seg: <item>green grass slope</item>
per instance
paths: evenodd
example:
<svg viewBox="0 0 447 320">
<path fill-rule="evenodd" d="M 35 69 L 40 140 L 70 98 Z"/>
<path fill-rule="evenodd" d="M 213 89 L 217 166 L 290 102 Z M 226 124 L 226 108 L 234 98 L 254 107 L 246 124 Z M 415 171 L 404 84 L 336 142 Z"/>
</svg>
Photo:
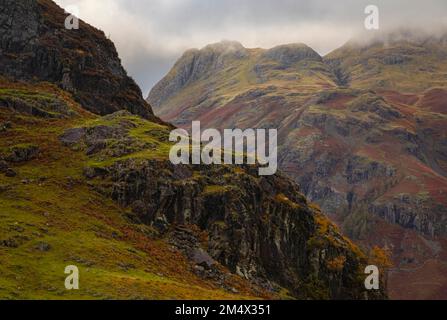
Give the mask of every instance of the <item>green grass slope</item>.
<svg viewBox="0 0 447 320">
<path fill-rule="evenodd" d="M 77 152 L 63 146 L 57 138 L 68 128 L 88 125 L 101 121 L 98 117 L 83 110 L 64 92 L 49 84 L 33 85 L 15 84 L 1 80 L 0 100 L 8 98 L 20 99 L 24 97 L 42 108 L 41 98 L 64 101 L 74 116 L 63 118 L 43 118 L 15 112 L 2 105 L 0 109 L 0 124 L 6 124 L 7 129 L 1 132 L 0 149 L 5 154 L 14 147 L 21 148 L 31 145 L 39 146 L 39 154 L 32 160 L 13 164 L 11 168 L 17 175 L 12 177 L 0 173 L 0 299 L 238 299 L 271 297 L 261 291 L 254 291 L 247 282 L 236 276 L 228 280 L 230 286 L 237 289 L 237 294 L 221 288 L 211 281 L 198 277 L 193 271 L 193 266 L 183 255 L 164 240 L 156 236 L 156 232 L 147 226 L 132 224 L 128 217 L 128 210 L 92 190 L 82 173 L 84 168 L 90 161 L 83 152 Z M 166 145 L 158 139 L 156 130 L 168 129 L 145 120 L 145 126 L 140 126 L 131 133 L 137 136 L 143 135 L 146 141 L 160 146 L 159 152 L 164 153 Z M 67 265 L 76 265 L 80 271 L 80 290 L 67 291 L 64 286 L 65 275 L 64 270 Z M 145 152 L 134 156 L 148 157 Z M 155 133 L 151 136 L 147 132 L 151 130 Z"/>
</svg>

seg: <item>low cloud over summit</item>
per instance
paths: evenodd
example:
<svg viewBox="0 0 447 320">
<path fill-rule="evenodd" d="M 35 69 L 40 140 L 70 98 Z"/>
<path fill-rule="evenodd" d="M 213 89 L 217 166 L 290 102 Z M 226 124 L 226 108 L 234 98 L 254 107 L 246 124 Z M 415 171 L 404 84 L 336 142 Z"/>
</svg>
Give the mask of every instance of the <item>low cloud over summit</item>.
<svg viewBox="0 0 447 320">
<path fill-rule="evenodd" d="M 122 59 L 129 72 L 138 81 L 145 95 L 153 85 L 165 75 L 178 57 L 188 48 L 198 48 L 224 39 L 237 40 L 247 47 L 260 47 L 267 48 L 286 43 L 306 43 L 321 54 L 325 54 L 338 47 L 358 33 L 363 31 L 364 9 L 371 1 L 346 0 L 340 1 L 319 0 L 310 2 L 302 0 L 224 0 L 212 1 L 190 0 L 56 0 L 58 4 L 64 7 L 71 5 L 79 6 L 81 18 L 101 28 L 115 43 Z M 408 28 L 415 24 L 419 26 L 440 25 L 446 24 L 447 1 L 443 0 L 427 0 L 422 2 L 399 0 L 388 1 L 378 0 L 373 3 L 379 6 L 382 29 L 399 26 Z"/>
</svg>

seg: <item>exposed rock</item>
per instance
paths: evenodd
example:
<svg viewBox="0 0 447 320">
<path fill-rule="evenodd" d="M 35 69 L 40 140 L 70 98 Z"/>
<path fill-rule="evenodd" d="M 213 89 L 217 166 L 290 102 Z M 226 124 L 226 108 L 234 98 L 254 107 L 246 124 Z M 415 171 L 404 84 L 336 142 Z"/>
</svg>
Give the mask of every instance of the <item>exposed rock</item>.
<svg viewBox="0 0 447 320">
<path fill-rule="evenodd" d="M 326 268 L 326 261 L 340 255 L 346 255 L 351 273 L 358 267 L 358 258 L 350 251 L 341 237 L 335 233 L 331 235 L 341 245 L 334 247 L 328 244 L 320 248 L 309 245 L 312 238 L 317 236 L 316 213 L 311 210 L 295 184 L 280 176 L 257 178 L 256 168 L 245 167 L 246 173 L 241 175 L 234 175 L 230 167 L 184 167 L 191 171 L 198 170 L 194 179 L 174 180 L 170 173 L 175 170 L 171 162 L 161 161 L 128 160 L 118 162 L 110 167 L 104 169 L 107 173 L 96 186 L 99 191 L 110 196 L 123 205 L 138 209 L 137 213 L 140 220 L 153 225 L 165 232 L 170 225 L 196 225 L 209 234 L 207 253 L 197 246 L 197 238 L 185 228 L 175 228 L 172 240 L 175 245 L 185 251 L 192 260 L 206 270 L 212 266 L 212 261 L 216 260 L 228 267 L 231 271 L 257 283 L 276 283 L 288 288 L 297 294 L 313 295 L 309 292 L 303 293 L 306 283 L 321 286 L 312 282 L 311 277 L 318 274 L 322 287 L 328 288 L 327 297 L 335 297 L 344 298 L 361 296 L 362 286 L 357 286 L 353 278 L 333 273 Z M 224 186 L 231 186 L 231 188 L 215 187 L 208 190 L 206 180 Z M 285 196 L 278 196 L 282 192 Z"/>
<path fill-rule="evenodd" d="M 192 253 L 192 261 L 197 265 L 201 266 L 206 269 L 210 269 L 216 262 L 209 256 L 209 254 L 202 249 L 198 248 L 199 249 L 195 249 Z"/>
<path fill-rule="evenodd" d="M 350 107 L 353 112 L 361 112 L 363 113 L 368 112 L 378 114 L 381 118 L 386 119 L 400 118 L 402 117 L 401 113 L 394 108 L 387 104 L 383 98 L 370 94 L 365 95 L 361 96 L 353 101 L 349 107 Z"/>
<path fill-rule="evenodd" d="M 4 172 L 6 173 L 4 173 L 6 177 L 13 177 L 17 176 L 17 174 L 13 169 L 9 168 Z"/>
<path fill-rule="evenodd" d="M 63 135 L 59 137 L 59 140 L 64 144 L 68 146 L 76 144 L 81 142 L 81 139 L 85 136 L 86 130 L 85 128 L 71 128 L 73 129 L 66 130 Z"/>
<path fill-rule="evenodd" d="M 129 136 L 129 129 L 135 128 L 135 124 L 124 119 L 123 120 L 109 125 L 102 125 L 80 128 L 75 128 L 67 130 L 58 139 L 65 145 L 71 147 L 82 146 L 86 146 L 86 155 L 92 155 L 100 153 L 108 157 L 120 157 L 146 149 L 153 149 L 156 147 L 148 142 L 144 142 Z M 110 121 L 117 117 L 129 115 L 129 113 L 118 112 L 103 118 L 105 120 Z"/>
<path fill-rule="evenodd" d="M 216 262 L 211 258 L 207 252 L 202 249 L 200 243 L 198 239 L 198 235 L 192 230 L 186 227 L 176 226 L 169 235 L 169 242 L 186 254 L 193 263 L 203 268 L 204 269 L 209 270 Z"/>
<path fill-rule="evenodd" d="M 104 33 L 81 21 L 79 30 L 67 30 L 64 25 L 67 14 L 52 1 L 48 0 L 37 1 L 33 0 L 2 0 L 0 16 L 0 73 L 4 76 L 8 76 L 14 79 L 27 80 L 37 79 L 58 84 L 64 89 L 73 93 L 75 98 L 82 106 L 95 113 L 104 115 L 123 109 L 147 118 L 155 119 L 150 106 L 142 97 L 141 91 L 134 81 L 128 76 L 123 68 L 113 43 L 105 37 Z"/>
<path fill-rule="evenodd" d="M 391 201 L 387 202 L 380 201 L 380 199 L 376 201 L 369 206 L 369 211 L 383 218 L 389 222 L 394 224 L 398 224 L 406 228 L 415 230 L 429 237 L 433 237 L 443 235 L 447 233 L 447 209 L 444 207 L 440 207 L 434 208 L 432 204 L 422 195 L 417 195 L 401 194 L 400 196 L 396 197 Z"/>
<path fill-rule="evenodd" d="M 217 266 L 219 262 L 231 271 L 269 290 L 278 286 L 286 287 L 298 297 L 317 297 L 312 290 L 318 291 L 322 298 L 364 298 L 364 285 L 357 277 L 359 268 L 368 261 L 342 236 L 319 211 L 310 207 L 297 185 L 280 174 L 268 177 L 259 177 L 257 166 L 241 166 L 237 168 L 230 166 L 174 165 L 166 158 L 129 156 L 123 159 L 109 150 L 114 145 L 107 143 L 106 149 L 90 157 L 104 159 L 104 165 L 95 165 L 84 170 L 85 176 L 90 179 L 90 185 L 97 191 L 113 199 L 123 206 L 131 209 L 133 213 L 129 218 L 136 223 L 150 225 L 163 237 L 167 238 L 171 244 L 182 251 L 195 266 L 195 273 L 223 284 L 226 277 Z M 115 143 L 126 142 L 138 121 L 140 130 L 145 124 L 120 113 L 106 116 L 90 128 L 68 130 L 62 137 L 62 141 L 79 143 L 87 150 L 93 141 L 113 138 Z M 345 256 L 347 263 L 343 272 L 328 269 L 327 262 L 339 256 Z M 160 128 L 149 137 L 160 143 L 169 132 Z M 320 231 L 320 221 L 327 221 L 327 231 Z M 383 292 L 366 294 L 370 298 L 382 296 Z M 148 136 L 133 136 L 136 144 Z M 102 123 L 112 120 L 107 126 Z"/>
<path fill-rule="evenodd" d="M 73 86 L 70 74 L 71 71 L 69 67 L 67 66 L 62 69 L 62 76 L 61 85 L 62 89 L 63 89 L 70 92 L 75 92 L 75 90 Z"/>
<path fill-rule="evenodd" d="M 14 146 L 10 148 L 8 153 L 5 158 L 7 161 L 12 162 L 17 162 L 15 163 L 29 161 L 33 159 L 38 155 L 39 151 L 39 147 L 34 145 L 28 144 L 26 145 L 20 145 Z"/>
<path fill-rule="evenodd" d="M 66 118 L 75 115 L 75 112 L 70 109 L 64 101 L 52 95 L 45 96 L 41 96 L 36 92 L 9 90 L 0 94 L 0 107 L 7 108 L 16 112 L 43 118 Z"/>
<path fill-rule="evenodd" d="M 9 167 L 7 162 L 3 160 L 0 160 L 0 172 L 2 173 L 6 172 L 6 171 Z"/>
<path fill-rule="evenodd" d="M 0 246 L 3 246 L 9 248 L 18 248 L 23 244 L 28 241 L 29 241 L 29 238 L 25 236 L 19 235 L 18 236 L 14 236 L 4 240 L 0 240 Z"/>
<path fill-rule="evenodd" d="M 13 248 L 18 248 L 19 246 L 19 245 L 15 239 L 11 238 L 10 239 L 2 240 L 1 243 L 4 247 Z"/>
<path fill-rule="evenodd" d="M 4 132 L 10 129 L 11 129 L 12 125 L 11 122 L 3 122 L 5 123 L 0 123 L 0 132 Z"/>
<path fill-rule="evenodd" d="M 353 184 L 364 182 L 373 178 L 381 177 L 386 178 L 393 177 L 396 173 L 396 169 L 390 166 L 387 166 L 376 161 L 370 161 L 369 159 L 356 156 L 349 159 L 346 168 L 345 173 L 348 183 Z"/>
<path fill-rule="evenodd" d="M 36 249 L 40 251 L 45 252 L 49 251 L 51 249 L 51 245 L 45 242 L 40 242 L 36 245 Z"/>
<path fill-rule="evenodd" d="M 156 217 L 152 224 L 159 232 L 163 234 L 164 233 L 168 230 L 170 224 L 169 223 L 166 217 L 167 216 L 162 215 L 157 217 Z M 141 215 L 140 218 L 141 216 L 143 219 L 147 212 L 138 211 L 134 213 L 138 213 Z M 134 202 L 133 208 L 137 207 L 136 206 Z M 145 207 L 147 208 L 147 204 Z M 148 220 L 146 219 L 145 219 L 146 221 Z"/>
<path fill-rule="evenodd" d="M 402 64 L 409 60 L 408 58 L 402 55 L 392 55 L 386 57 L 382 60 L 384 64 L 391 65 L 395 65 Z"/>
<path fill-rule="evenodd" d="M 105 149 L 107 145 L 108 144 L 104 141 L 95 141 L 88 147 L 86 151 L 86 155 L 92 155 L 97 153 Z M 124 152 L 120 154 L 125 154 Z"/>
</svg>

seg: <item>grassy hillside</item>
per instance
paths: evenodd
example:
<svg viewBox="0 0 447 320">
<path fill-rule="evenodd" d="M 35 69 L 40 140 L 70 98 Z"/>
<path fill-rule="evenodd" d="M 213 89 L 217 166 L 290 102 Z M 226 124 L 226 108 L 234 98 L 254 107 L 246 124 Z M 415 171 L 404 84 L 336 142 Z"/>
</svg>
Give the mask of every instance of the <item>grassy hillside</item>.
<svg viewBox="0 0 447 320">
<path fill-rule="evenodd" d="M 123 111 L 102 117 L 90 113 L 74 102 L 70 94 L 49 83 L 28 84 L 1 79 L 0 102 L 0 127 L 2 131 L 0 142 L 0 299 L 287 299 L 294 298 L 311 299 L 386 297 L 383 291 L 365 293 L 363 286 L 363 269 L 370 259 L 346 238 L 339 231 L 316 207 L 310 205 L 292 182 L 279 176 L 271 178 L 268 182 L 249 174 L 250 168 L 217 167 L 194 167 L 190 175 L 187 168 L 171 168 L 167 160 L 170 144 L 167 138 L 171 127 L 150 121 Z M 80 269 L 80 290 L 69 291 L 64 288 L 65 268 L 74 264 Z M 253 250 L 247 259 L 245 246 L 261 232 L 263 257 Z M 152 204 L 170 222 L 153 217 L 139 207 Z M 192 192 L 197 208 L 187 208 L 188 192 Z M 247 260 L 252 271 L 254 260 L 259 274 L 248 274 L 244 265 Z M 175 207 L 167 201 L 174 195 L 180 195 L 182 201 Z M 262 268 L 284 268 L 284 272 L 264 272 Z M 213 260 L 211 267 L 202 266 L 205 261 Z M 156 185 L 144 187 L 148 180 Z M 277 236 L 283 239 L 279 248 Z"/>
<path fill-rule="evenodd" d="M 103 121 L 97 116 L 85 111 L 64 92 L 49 84 L 35 85 L 12 84 L 4 80 L 1 83 L 0 100 L 7 98 L 23 99 L 41 106 L 41 97 L 46 100 L 57 99 L 66 104 L 72 116 L 60 119 L 41 118 L 15 112 L 0 106 L 0 124 L 7 127 L 1 132 L 0 149 L 5 156 L 12 148 L 26 148 L 31 145 L 39 146 L 39 154 L 29 161 L 15 163 L 10 167 L 16 174 L 12 178 L 0 173 L 0 299 L 226 299 L 263 298 L 272 296 L 259 290 L 252 289 L 246 280 L 233 275 L 228 279 L 229 287 L 234 288 L 234 292 L 222 289 L 219 285 L 195 275 L 192 262 L 157 235 L 156 231 L 149 226 L 132 224 L 130 209 L 122 207 L 93 190 L 83 174 L 84 169 L 91 160 L 81 151 L 75 151 L 62 145 L 58 138 L 68 128 L 89 125 Z M 164 129 L 159 125 L 135 117 L 135 121 L 144 122 L 131 133 L 139 136 L 144 134 L 145 141 L 156 144 L 158 152 L 163 153 L 165 142 L 158 141 L 158 137 L 146 133 L 152 129 Z M 80 290 L 69 291 L 64 288 L 64 270 L 67 265 L 77 265 L 80 270 Z M 136 153 L 134 157 L 158 157 L 156 153 Z"/>
</svg>

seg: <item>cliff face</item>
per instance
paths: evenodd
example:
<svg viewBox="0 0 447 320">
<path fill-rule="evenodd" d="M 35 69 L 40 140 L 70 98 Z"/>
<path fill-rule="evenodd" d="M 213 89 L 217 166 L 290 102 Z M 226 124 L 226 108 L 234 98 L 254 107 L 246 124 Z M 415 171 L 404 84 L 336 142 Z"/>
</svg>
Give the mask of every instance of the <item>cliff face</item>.
<svg viewBox="0 0 447 320">
<path fill-rule="evenodd" d="M 348 235 L 368 247 L 376 245 L 390 247 L 393 252 L 397 275 L 401 267 L 408 280 L 399 280 L 411 284 L 411 277 L 407 270 L 437 279 L 441 272 L 433 272 L 425 263 L 432 259 L 443 268 L 446 256 L 429 246 L 418 246 L 421 242 L 432 241 L 445 252 L 447 248 L 444 244 L 447 234 L 447 215 L 446 206 L 447 182 L 446 133 L 447 51 L 445 37 L 427 35 L 416 37 L 410 34 L 405 36 L 396 35 L 366 43 L 350 43 L 323 58 L 304 45 L 286 45 L 268 50 L 258 49 L 241 49 L 246 53 L 242 58 L 226 60 L 226 64 L 211 73 L 206 70 L 189 79 L 184 71 L 193 66 L 190 62 L 203 54 L 202 50 L 190 51 L 186 60 L 184 55 L 163 80 L 155 86 L 148 98 L 158 116 L 179 126 L 188 128 L 193 120 L 200 120 L 203 128 L 277 128 L 279 132 L 279 167 L 299 184 L 303 194 L 316 203 L 345 229 Z M 420 291 L 433 297 L 446 296 L 434 286 L 422 284 Z M 420 248 L 417 258 L 413 258 L 412 249 L 402 242 L 407 238 Z M 405 297 L 406 292 L 416 291 L 395 289 L 396 297 Z"/>
<path fill-rule="evenodd" d="M 124 108 L 135 114 L 148 118 L 153 117 L 151 107 L 142 98 L 141 90 L 132 79 L 128 77 L 121 63 L 113 43 L 105 37 L 104 33 L 81 21 L 79 30 L 66 30 L 64 23 L 68 15 L 52 1 L 46 0 L 22 0 L 18 1 L 8 0 L 2 0 L 0 8 L 0 71 L 2 75 L 21 80 L 48 81 L 59 85 L 72 93 L 76 100 L 91 112 L 102 115 L 115 112 Z"/>
<path fill-rule="evenodd" d="M 255 167 L 213 166 L 173 166 L 168 158 L 171 145 L 168 139 L 171 127 L 153 116 L 148 104 L 142 101 L 139 90 L 122 68 L 112 43 L 100 32 L 82 22 L 78 31 L 63 29 L 65 14 L 51 1 L 7 1 L 1 1 L 0 132 L 0 249 L 1 297 L 10 298 L 80 298 L 193 299 L 278 298 L 287 297 L 332 299 L 370 299 L 386 297 L 385 290 L 367 291 L 364 286 L 364 267 L 371 262 L 364 254 L 338 231 L 316 207 L 307 202 L 296 184 L 283 176 L 259 177 Z M 190 76 L 210 67 L 220 70 L 229 60 L 246 58 L 246 53 L 236 43 L 230 50 L 211 47 L 204 57 L 197 60 Z M 66 264 L 78 265 L 85 279 L 79 292 L 59 291 L 61 275 Z M 301 58 L 286 54 L 286 60 Z M 283 53 L 274 57 L 283 60 Z M 25 279 L 22 272 L 30 276 Z"/>
<path fill-rule="evenodd" d="M 155 227 L 162 236 L 170 239 L 172 244 L 181 249 L 201 266 L 208 270 L 217 261 L 234 273 L 268 290 L 273 290 L 279 286 L 288 289 L 293 296 L 300 298 L 329 299 L 345 299 L 384 298 L 383 291 L 366 291 L 362 280 L 364 267 L 368 264 L 366 256 L 347 239 L 340 235 L 339 231 L 316 207 L 311 205 L 299 191 L 298 186 L 282 175 L 266 177 L 258 176 L 257 167 L 231 166 L 173 166 L 167 159 L 167 154 L 148 153 L 148 147 L 154 150 L 166 149 L 167 127 L 157 127 L 122 113 L 108 116 L 92 126 L 67 130 L 60 138 L 64 144 L 75 150 L 85 150 L 91 159 L 84 173 L 95 190 L 125 206 L 131 208 L 134 221 Z M 201 242 L 192 235 L 191 226 L 197 226 L 205 235 Z"/>
</svg>

